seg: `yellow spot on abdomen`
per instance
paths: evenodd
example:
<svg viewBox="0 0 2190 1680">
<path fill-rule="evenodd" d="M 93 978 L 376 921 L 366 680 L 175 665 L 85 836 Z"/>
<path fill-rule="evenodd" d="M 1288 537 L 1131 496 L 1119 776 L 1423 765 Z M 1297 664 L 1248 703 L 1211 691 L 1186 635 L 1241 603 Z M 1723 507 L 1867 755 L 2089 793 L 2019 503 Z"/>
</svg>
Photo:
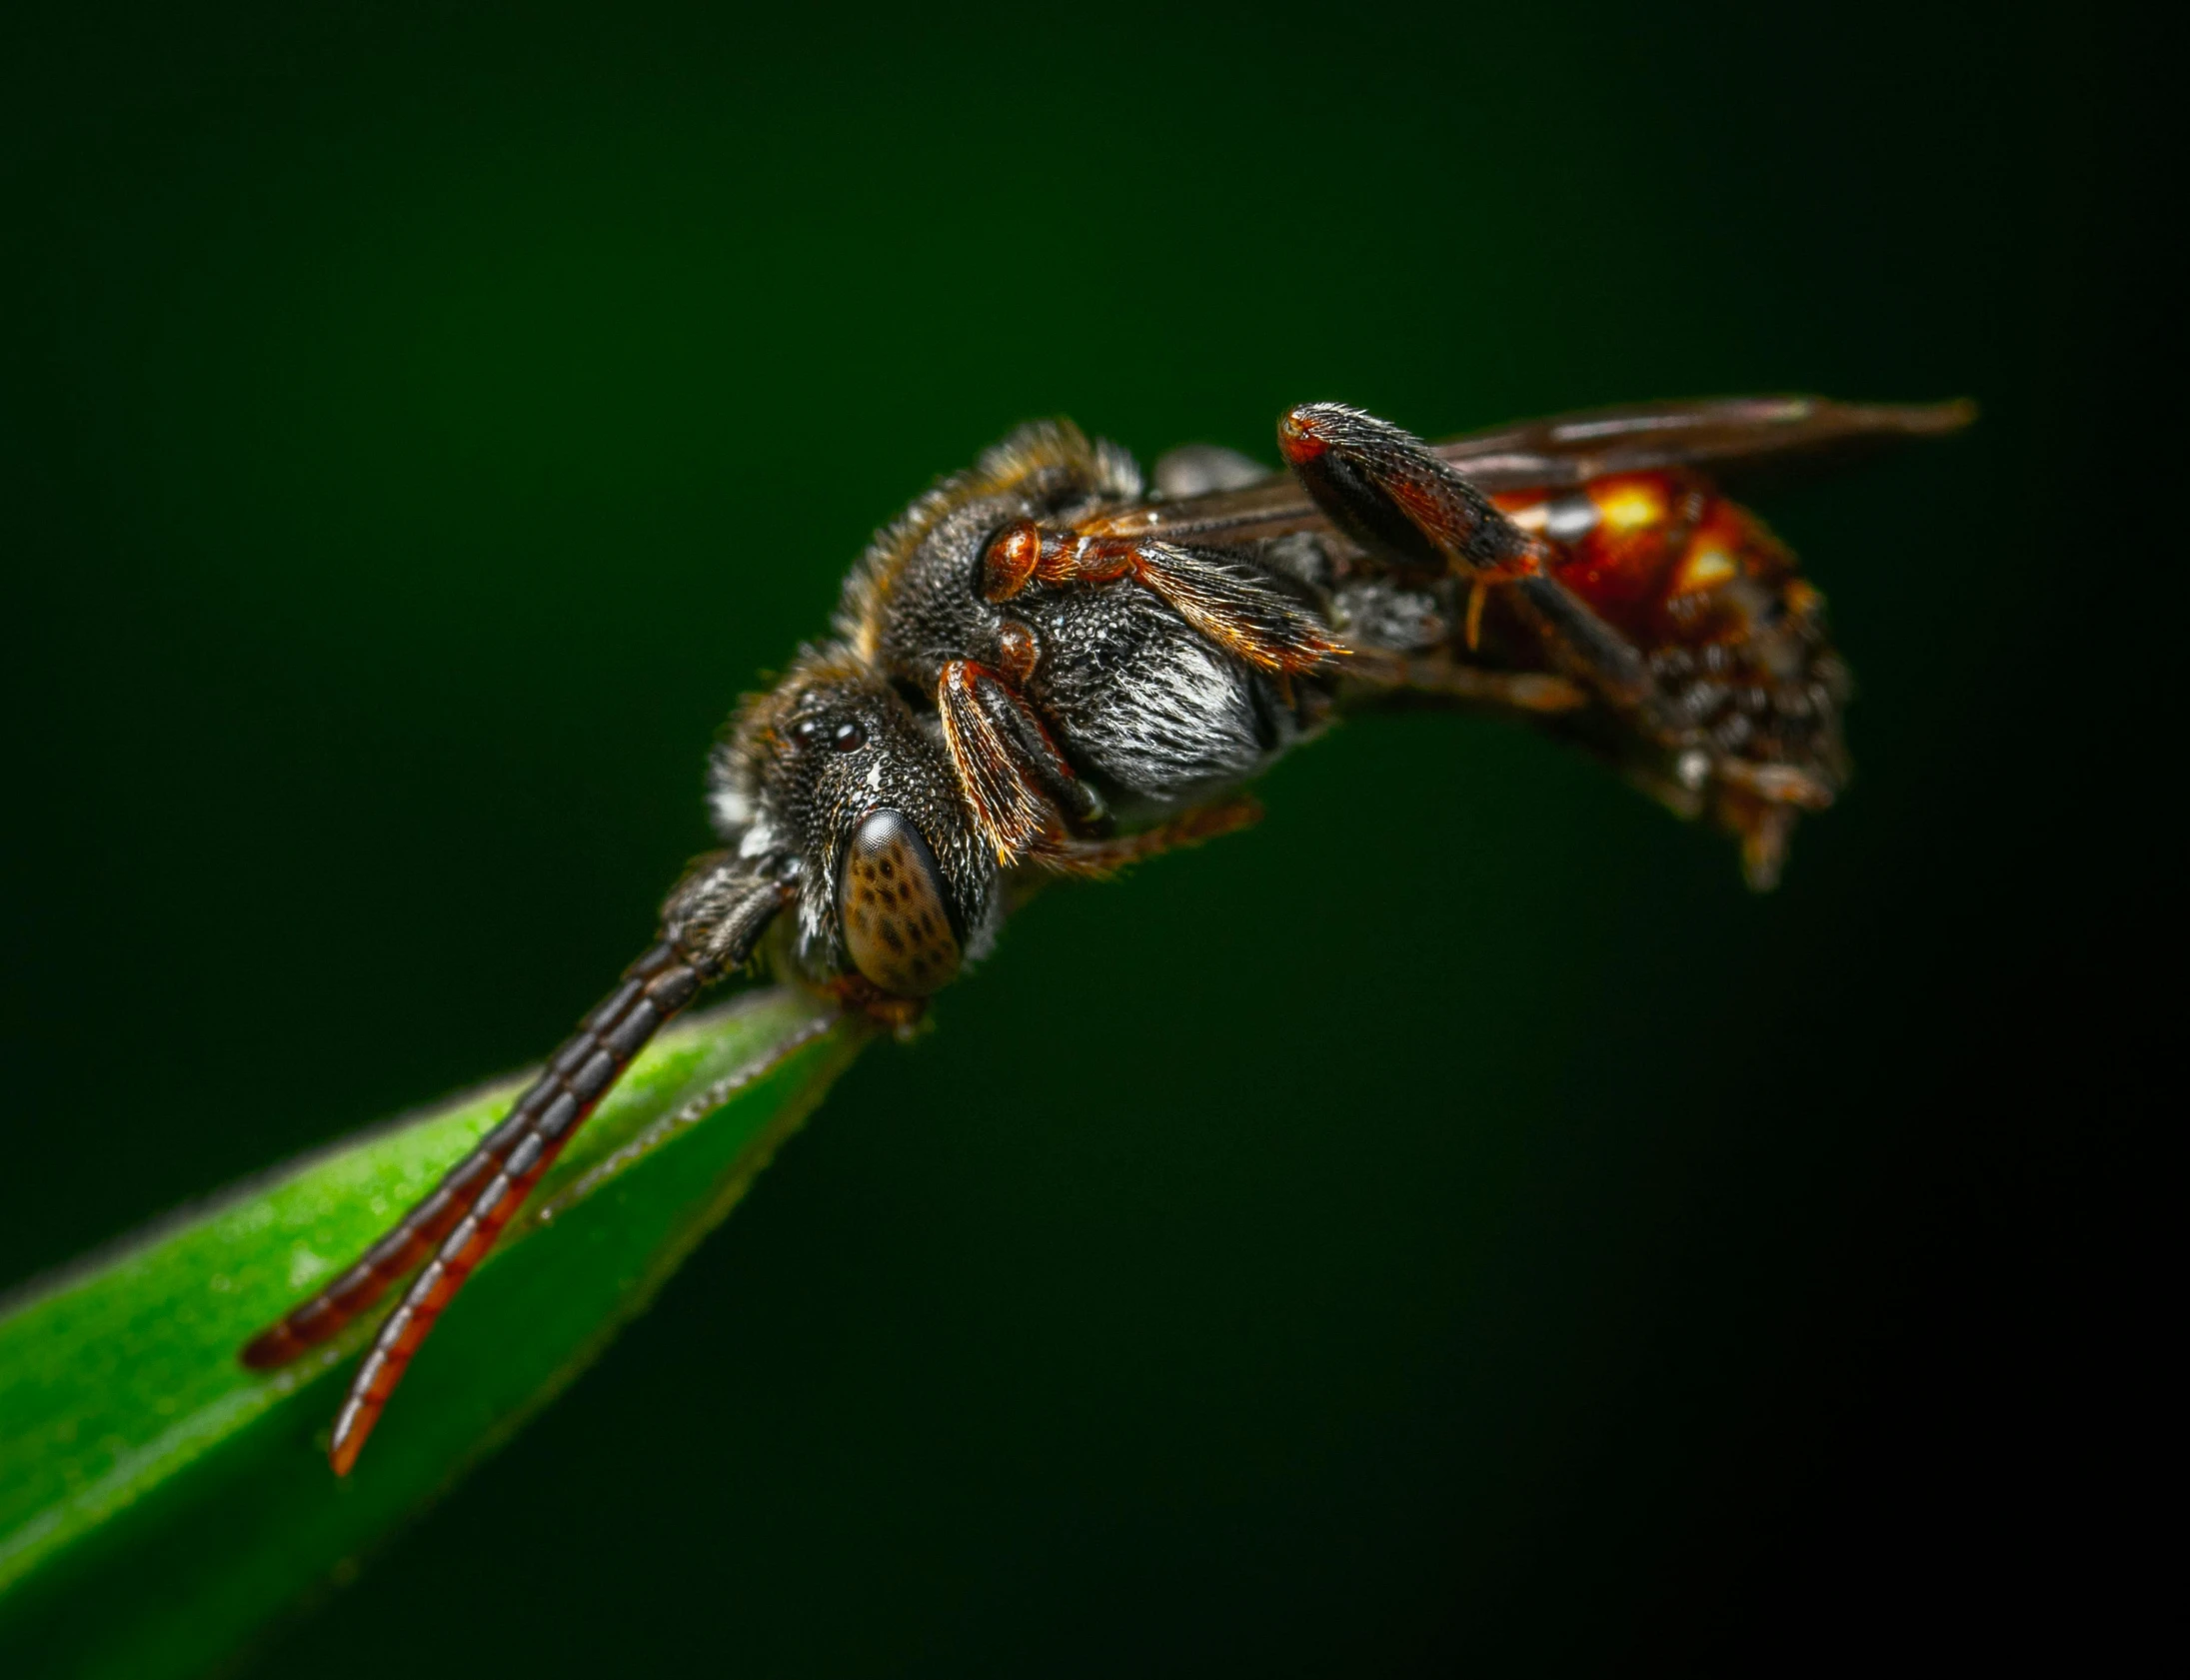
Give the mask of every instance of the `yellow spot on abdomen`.
<svg viewBox="0 0 2190 1680">
<path fill-rule="evenodd" d="M 1590 496 L 1598 508 L 1604 528 L 1615 536 L 1664 522 L 1667 515 L 1667 504 L 1659 486 L 1646 481 L 1612 480 L 1590 488 Z"/>
<path fill-rule="evenodd" d="M 1738 563 L 1722 549 L 1714 546 L 1705 546 L 1692 550 L 1682 562 L 1675 577 L 1672 594 L 1685 594 L 1707 590 L 1732 580 L 1740 571 Z"/>
</svg>

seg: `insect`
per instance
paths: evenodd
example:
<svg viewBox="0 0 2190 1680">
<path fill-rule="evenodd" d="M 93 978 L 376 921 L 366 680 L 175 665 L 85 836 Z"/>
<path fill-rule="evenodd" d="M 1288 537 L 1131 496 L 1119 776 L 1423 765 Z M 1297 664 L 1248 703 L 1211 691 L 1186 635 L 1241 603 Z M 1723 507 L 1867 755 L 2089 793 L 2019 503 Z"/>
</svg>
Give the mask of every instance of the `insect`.
<svg viewBox="0 0 2190 1680">
<path fill-rule="evenodd" d="M 665 901 L 659 937 L 553 1057 L 499 1125 L 351 1267 L 243 1349 L 246 1365 L 277 1367 L 336 1334 L 417 1271 L 356 1372 L 330 1441 L 334 1470 L 347 1474 L 419 1345 L 563 1146 L 650 1037 L 704 988 L 756 956 L 882 1021 L 909 1026 L 931 995 L 991 948 L 1015 885 L 1050 874 L 1095 875 L 1242 827 L 1258 814 L 1239 786 L 1343 711 L 1386 703 L 1457 705 L 1512 713 L 1590 750 L 1683 817 L 1707 818 L 1736 838 L 1753 887 L 1775 882 L 1798 815 L 1830 806 L 1848 775 L 1839 722 L 1850 680 L 1826 636 L 1822 600 L 1764 525 L 1705 478 L 1958 430 L 1970 406 L 1853 406 L 1805 398 L 1760 398 L 1601 411 L 1426 445 L 1393 425 L 1339 404 L 1301 405 L 1279 421 L 1280 474 L 1228 451 L 1189 447 L 1157 462 L 1151 487 L 1127 454 L 1062 423 L 1031 424 L 925 495 L 876 539 L 847 582 L 831 638 L 805 648 L 775 688 L 745 700 L 710 763 L 710 806 L 725 848 L 696 859 Z"/>
</svg>

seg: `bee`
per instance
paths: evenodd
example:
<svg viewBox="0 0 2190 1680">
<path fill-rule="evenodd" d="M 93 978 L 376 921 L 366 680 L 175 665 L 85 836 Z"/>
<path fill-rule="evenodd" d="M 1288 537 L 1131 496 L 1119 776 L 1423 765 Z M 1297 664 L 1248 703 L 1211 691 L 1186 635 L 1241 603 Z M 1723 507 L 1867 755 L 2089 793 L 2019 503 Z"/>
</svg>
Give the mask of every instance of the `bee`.
<svg viewBox="0 0 2190 1680">
<path fill-rule="evenodd" d="M 1242 785 L 1344 712 L 1397 703 L 1505 712 L 1588 749 L 1683 817 L 1709 819 L 1737 839 L 1751 886 L 1774 884 L 1798 816 L 1830 807 L 1849 774 L 1840 725 L 1850 680 L 1826 633 L 1822 599 L 1768 529 L 1703 475 L 1825 457 L 1967 425 L 1969 405 L 1858 406 L 1792 396 L 1602 410 L 1427 445 L 1392 424 L 1336 403 L 1294 407 L 1277 426 L 1282 473 L 1227 450 L 1190 446 L 1159 459 L 1149 484 L 1129 455 L 1061 421 L 1028 425 L 929 492 L 877 536 L 846 582 L 830 638 L 804 648 L 774 689 L 746 698 L 709 763 L 709 805 L 724 847 L 695 860 L 664 902 L 659 935 L 484 1139 L 349 1269 L 247 1345 L 245 1364 L 274 1368 L 334 1336 L 415 1271 L 352 1381 L 329 1446 L 334 1470 L 346 1474 L 428 1331 L 566 1143 L 649 1039 L 704 988 L 757 958 L 877 1020 L 907 1029 L 933 994 L 992 949 L 1008 907 L 1048 875 L 1094 876 L 1242 828 L 1259 814 Z"/>
</svg>

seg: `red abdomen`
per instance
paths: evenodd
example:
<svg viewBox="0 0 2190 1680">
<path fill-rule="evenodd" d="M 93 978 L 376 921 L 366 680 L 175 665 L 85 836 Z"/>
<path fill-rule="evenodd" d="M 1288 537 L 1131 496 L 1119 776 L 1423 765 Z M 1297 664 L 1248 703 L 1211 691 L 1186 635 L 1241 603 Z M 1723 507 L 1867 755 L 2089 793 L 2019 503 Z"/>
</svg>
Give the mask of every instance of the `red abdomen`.
<svg viewBox="0 0 2190 1680">
<path fill-rule="evenodd" d="M 1794 558 L 1758 519 L 1695 475 L 1674 471 L 1607 476 L 1567 491 L 1516 493 L 1494 499 L 1513 521 L 1555 546 L 1550 573 L 1644 654 L 1657 697 L 1653 707 L 1633 720 L 1642 754 L 1628 757 L 1628 772 L 1678 812 L 1710 815 L 1741 838 L 1749 880 L 1761 888 L 1775 879 L 1795 811 L 1831 805 L 1848 773 L 1838 720 L 1851 685 L 1826 636 L 1822 597 L 1798 575 Z"/>
<path fill-rule="evenodd" d="M 1524 528 L 1553 542 L 1560 552 L 1553 575 L 1644 651 L 1742 642 L 1787 609 L 1806 614 L 1816 597 L 1795 574 L 1793 559 L 1758 519 L 1692 474 L 1659 472 L 1602 477 L 1572 491 L 1519 493 L 1495 498 L 1497 505 Z"/>
</svg>

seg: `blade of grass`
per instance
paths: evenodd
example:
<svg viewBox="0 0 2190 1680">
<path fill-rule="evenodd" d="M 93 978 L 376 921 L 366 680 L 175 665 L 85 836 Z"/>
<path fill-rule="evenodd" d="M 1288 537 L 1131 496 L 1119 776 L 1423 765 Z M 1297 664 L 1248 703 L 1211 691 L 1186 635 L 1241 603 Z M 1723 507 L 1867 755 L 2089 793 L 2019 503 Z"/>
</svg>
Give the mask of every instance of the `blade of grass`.
<svg viewBox="0 0 2190 1680">
<path fill-rule="evenodd" d="M 357 1556 L 511 1433 L 597 1354 L 734 1202 L 861 1047 L 865 1031 L 797 992 L 767 990 L 673 1027 L 641 1057 L 573 1143 L 429 1343 L 355 1475 L 338 1482 L 322 1456 L 348 1361 L 380 1316 L 285 1372 L 249 1373 L 236 1360 L 242 1341 L 349 1259 L 500 1117 L 525 1081 L 516 1078 L 375 1130 L 236 1188 L 0 1302 L 0 1671 L 144 1677 L 195 1673 L 232 1652 L 298 1594 L 354 1569 Z"/>
</svg>

